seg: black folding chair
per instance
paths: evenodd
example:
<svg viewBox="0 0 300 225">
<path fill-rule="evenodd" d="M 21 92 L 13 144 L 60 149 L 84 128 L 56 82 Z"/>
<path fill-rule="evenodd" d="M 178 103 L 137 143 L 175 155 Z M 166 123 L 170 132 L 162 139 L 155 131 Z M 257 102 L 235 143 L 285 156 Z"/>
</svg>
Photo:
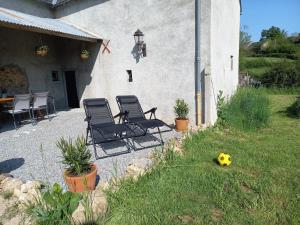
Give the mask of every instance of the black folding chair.
<svg viewBox="0 0 300 225">
<path fill-rule="evenodd" d="M 164 143 L 161 133 L 166 132 L 172 131 L 172 129 L 169 125 L 162 121 L 156 118 L 155 111 L 156 113 L 157 108 L 155 107 L 145 112 L 144 113 L 137 97 L 133 95 L 128 95 L 126 96 L 117 96 L 116 98 L 120 111 L 120 113 L 124 114 L 123 121 L 124 122 L 126 122 L 137 125 L 139 127 L 146 133 L 151 134 L 156 134 L 158 133 L 160 137 L 160 144 L 158 145 L 163 145 Z M 158 132 L 149 132 L 149 129 L 154 129 L 157 128 Z M 147 119 L 145 115 L 150 113 L 150 119 Z M 166 127 L 166 129 L 162 130 L 161 129 L 162 127 Z M 156 145 L 152 145 L 151 147 L 155 146 Z M 138 150 L 140 149 L 135 149 Z"/>
<path fill-rule="evenodd" d="M 134 137 L 145 135 L 143 130 L 132 129 L 129 124 L 124 123 L 122 124 L 116 124 L 114 119 L 119 117 L 119 123 L 121 119 L 125 114 L 121 113 L 113 117 L 108 101 L 104 98 L 96 98 L 92 99 L 84 99 L 83 103 L 86 115 L 86 120 L 88 124 L 86 134 L 87 145 L 88 143 L 89 133 L 94 148 L 95 158 L 97 159 L 124 154 L 130 152 L 131 148 L 129 138 Z M 116 141 L 124 141 L 128 151 L 123 151 L 115 153 L 109 154 L 102 148 L 106 156 L 98 157 L 97 150 L 96 146 L 102 143 L 113 142 Z"/>
</svg>

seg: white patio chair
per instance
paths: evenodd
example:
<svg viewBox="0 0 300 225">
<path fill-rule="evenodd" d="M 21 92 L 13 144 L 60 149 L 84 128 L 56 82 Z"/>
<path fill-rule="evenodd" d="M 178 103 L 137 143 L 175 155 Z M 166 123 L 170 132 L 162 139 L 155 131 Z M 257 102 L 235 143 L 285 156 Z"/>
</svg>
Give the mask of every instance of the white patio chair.
<svg viewBox="0 0 300 225">
<path fill-rule="evenodd" d="M 30 110 L 30 105 L 31 95 L 29 94 L 24 94 L 20 95 L 15 95 L 12 109 L 8 109 L 3 111 L 3 113 L 7 113 L 12 115 L 15 129 L 17 129 L 16 123 L 15 116 L 18 115 L 25 113 L 28 113 L 30 118 L 31 122 L 33 122 Z"/>
<path fill-rule="evenodd" d="M 35 111 L 40 110 L 45 110 L 48 118 L 50 120 L 48 108 L 48 93 L 50 92 L 37 92 L 33 94 L 33 103 L 31 108 L 32 112 L 33 118 L 35 121 L 34 113 Z"/>
</svg>

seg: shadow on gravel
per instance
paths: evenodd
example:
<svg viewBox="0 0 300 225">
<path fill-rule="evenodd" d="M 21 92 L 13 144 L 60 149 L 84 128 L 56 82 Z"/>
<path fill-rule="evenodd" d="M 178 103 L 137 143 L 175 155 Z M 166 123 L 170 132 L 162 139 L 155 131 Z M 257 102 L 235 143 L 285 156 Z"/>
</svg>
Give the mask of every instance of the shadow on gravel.
<svg viewBox="0 0 300 225">
<path fill-rule="evenodd" d="M 0 172 L 3 173 L 10 173 L 10 172 L 15 170 L 22 166 L 23 165 L 25 161 L 24 158 L 14 158 L 0 162 Z"/>
</svg>

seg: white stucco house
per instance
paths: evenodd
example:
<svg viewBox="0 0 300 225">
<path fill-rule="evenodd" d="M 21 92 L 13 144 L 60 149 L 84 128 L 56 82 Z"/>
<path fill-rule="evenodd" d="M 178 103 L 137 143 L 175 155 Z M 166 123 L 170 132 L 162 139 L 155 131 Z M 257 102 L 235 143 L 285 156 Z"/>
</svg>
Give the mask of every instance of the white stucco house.
<svg viewBox="0 0 300 225">
<path fill-rule="evenodd" d="M 80 107 L 84 98 L 103 97 L 108 99 L 114 113 L 119 112 L 114 96 L 132 94 L 137 96 L 145 110 L 154 106 L 158 107 L 157 116 L 169 123 L 174 122 L 173 106 L 177 98 L 182 98 L 189 104 L 191 125 L 212 124 L 216 121 L 216 104 L 218 91 L 222 90 L 228 96 L 234 93 L 238 85 L 239 37 L 241 4 L 240 0 L 8 0 L 0 0 L 0 79 L 0 87 L 6 85 L 4 80 L 9 79 L 16 82 L 15 86 L 22 82 L 22 91 L 49 90 L 54 97 L 58 108 L 67 108 Z M 145 48 L 140 50 L 133 36 L 138 29 L 143 33 Z M 48 54 L 42 57 L 36 55 L 35 48 L 40 45 L 46 45 L 50 48 Z M 90 54 L 88 60 L 82 60 L 79 53 L 83 49 L 87 49 Z M 6 87 L 12 96 L 17 88 Z M 14 74 L 18 70 L 24 77 Z"/>
</svg>

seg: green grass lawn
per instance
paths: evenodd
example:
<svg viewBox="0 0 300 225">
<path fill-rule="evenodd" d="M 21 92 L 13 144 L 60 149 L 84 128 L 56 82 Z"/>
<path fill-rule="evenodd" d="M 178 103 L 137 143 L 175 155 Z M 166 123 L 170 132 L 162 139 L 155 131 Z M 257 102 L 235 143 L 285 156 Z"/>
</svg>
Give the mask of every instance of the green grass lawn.
<svg viewBox="0 0 300 225">
<path fill-rule="evenodd" d="M 246 71 L 252 76 L 258 78 L 265 74 L 267 72 L 272 68 L 272 66 L 284 61 L 287 62 L 291 62 L 289 63 L 296 62 L 293 60 L 284 58 L 266 57 L 244 57 L 242 61 L 241 66 L 242 70 L 246 72 Z"/>
<path fill-rule="evenodd" d="M 283 58 L 269 57 L 246 57 L 245 60 L 248 61 L 253 61 L 261 59 L 266 60 L 268 62 L 273 63 L 277 63 L 283 61 L 292 62 L 295 60 Z"/>
<path fill-rule="evenodd" d="M 294 96 L 288 95 L 274 95 L 270 97 L 272 101 L 272 120 L 269 127 L 253 132 L 244 132 L 231 129 L 219 130 L 214 129 L 199 133 L 186 141 L 186 155 L 182 157 L 170 157 L 167 163 L 158 165 L 156 169 L 144 176 L 136 182 L 128 181 L 123 184 L 119 191 L 109 194 L 110 207 L 109 224 L 127 225 L 190 224 L 226 224 L 230 225 L 251 224 L 260 224 L 264 225 L 275 224 L 285 225 L 300 224 L 300 121 L 287 117 L 283 111 L 294 101 Z M 214 158 L 222 151 L 229 153 L 233 161 L 230 167 L 223 168 L 214 163 Z"/>
</svg>

